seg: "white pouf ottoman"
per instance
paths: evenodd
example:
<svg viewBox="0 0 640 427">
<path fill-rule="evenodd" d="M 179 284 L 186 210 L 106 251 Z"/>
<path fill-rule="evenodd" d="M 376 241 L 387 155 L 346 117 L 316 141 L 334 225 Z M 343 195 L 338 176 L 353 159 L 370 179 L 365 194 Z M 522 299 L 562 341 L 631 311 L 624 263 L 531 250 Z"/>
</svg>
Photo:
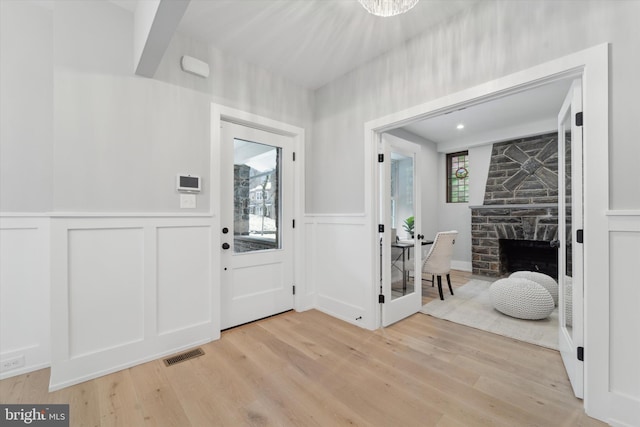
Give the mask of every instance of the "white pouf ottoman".
<svg viewBox="0 0 640 427">
<path fill-rule="evenodd" d="M 494 308 L 502 313 L 512 317 L 529 320 L 538 320 L 547 318 L 554 309 L 555 305 L 551 294 L 542 285 L 527 279 L 510 277 L 498 280 L 490 286 L 490 295 Z"/>
<path fill-rule="evenodd" d="M 552 277 L 542 273 L 530 271 L 519 271 L 511 274 L 510 277 L 518 278 L 522 278 L 526 279 L 531 280 L 541 285 L 548 290 L 553 299 L 555 306 L 559 305 L 558 304 L 558 299 L 559 289 L 558 284 Z"/>
</svg>

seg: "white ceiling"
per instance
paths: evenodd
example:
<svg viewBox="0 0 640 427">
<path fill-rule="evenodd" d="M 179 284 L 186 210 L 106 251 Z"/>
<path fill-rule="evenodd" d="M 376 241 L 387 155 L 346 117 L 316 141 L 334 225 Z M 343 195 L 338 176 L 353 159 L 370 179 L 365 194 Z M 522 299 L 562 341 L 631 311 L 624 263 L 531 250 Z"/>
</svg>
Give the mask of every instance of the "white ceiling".
<svg viewBox="0 0 640 427">
<path fill-rule="evenodd" d="M 237 58 L 259 65 L 308 89 L 316 89 L 439 23 L 471 6 L 479 0 L 422 0 L 409 12 L 395 17 L 383 18 L 372 16 L 355 0 L 191 0 L 177 31 L 208 43 Z M 134 10 L 138 0 L 111 0 L 115 3 L 129 10 Z"/>
<path fill-rule="evenodd" d="M 362 64 L 387 51 L 474 4 L 478 0 L 421 0 L 409 13 L 389 18 L 382 18 L 371 15 L 355 0 L 192 0 L 177 31 L 212 44 L 224 51 L 252 63 L 257 64 L 306 88 L 315 89 L 322 86 Z"/>
<path fill-rule="evenodd" d="M 452 149 L 466 147 L 531 135 L 555 129 L 557 125 L 557 115 L 571 84 L 572 79 L 564 79 L 528 90 L 475 105 L 404 126 L 406 130 L 438 144 L 439 151 L 448 151 Z M 464 129 L 457 129 L 457 124 L 464 124 Z"/>
<path fill-rule="evenodd" d="M 177 31 L 216 47 L 229 55 L 263 67 L 308 89 L 316 89 L 414 37 L 431 27 L 439 25 L 482 0 L 422 0 L 409 12 L 395 17 L 383 18 L 372 16 L 355 0 L 191 0 Z M 432 118 L 403 127 L 408 131 L 437 143 L 440 151 L 469 146 L 537 133 L 543 128 L 552 126 L 570 82 L 561 81 L 531 90 Z M 108 0 L 133 12 L 139 0 Z M 455 129 L 458 123 L 466 124 L 463 130 Z"/>
</svg>

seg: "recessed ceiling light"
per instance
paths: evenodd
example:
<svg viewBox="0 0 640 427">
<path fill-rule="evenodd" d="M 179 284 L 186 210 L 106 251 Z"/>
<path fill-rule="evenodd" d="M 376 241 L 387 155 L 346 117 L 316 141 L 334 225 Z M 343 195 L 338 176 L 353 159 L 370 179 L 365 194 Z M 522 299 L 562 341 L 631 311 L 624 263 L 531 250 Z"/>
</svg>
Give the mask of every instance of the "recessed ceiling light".
<svg viewBox="0 0 640 427">
<path fill-rule="evenodd" d="M 461 124 L 458 124 L 456 128 L 459 130 L 464 129 L 465 125 L 464 127 L 464 124 L 460 123 Z"/>
</svg>

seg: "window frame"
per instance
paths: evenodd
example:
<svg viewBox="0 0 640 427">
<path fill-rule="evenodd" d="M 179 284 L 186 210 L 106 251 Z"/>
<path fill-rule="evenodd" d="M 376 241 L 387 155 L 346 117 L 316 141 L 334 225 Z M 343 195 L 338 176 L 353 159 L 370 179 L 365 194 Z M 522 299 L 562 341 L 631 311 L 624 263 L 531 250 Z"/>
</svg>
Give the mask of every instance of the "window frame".
<svg viewBox="0 0 640 427">
<path fill-rule="evenodd" d="M 446 203 L 468 203 L 469 199 L 468 190 L 464 195 L 463 200 L 453 201 L 452 192 L 453 191 L 452 184 L 452 168 L 453 158 L 461 156 L 465 156 L 464 166 L 468 171 L 469 165 L 469 151 L 467 150 L 460 151 L 446 154 L 446 166 L 445 170 L 446 192 Z M 468 189 L 469 183 L 469 177 L 468 175 L 464 178 L 465 182 L 464 184 Z"/>
</svg>

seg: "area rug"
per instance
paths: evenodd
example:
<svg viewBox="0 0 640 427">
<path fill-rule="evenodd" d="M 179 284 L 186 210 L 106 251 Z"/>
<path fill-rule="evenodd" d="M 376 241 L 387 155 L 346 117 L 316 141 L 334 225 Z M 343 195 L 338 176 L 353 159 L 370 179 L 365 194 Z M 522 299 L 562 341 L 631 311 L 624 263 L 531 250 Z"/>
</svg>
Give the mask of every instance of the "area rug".
<svg viewBox="0 0 640 427">
<path fill-rule="evenodd" d="M 432 316 L 526 342 L 552 349 L 558 350 L 558 314 L 557 307 L 548 318 L 543 320 L 525 320 L 513 318 L 505 315 L 494 309 L 490 299 L 489 288 L 492 282 L 476 279 L 472 279 L 466 284 L 454 290 L 455 296 L 445 295 L 445 300 L 434 300 L 423 306 L 421 312 Z"/>
</svg>

